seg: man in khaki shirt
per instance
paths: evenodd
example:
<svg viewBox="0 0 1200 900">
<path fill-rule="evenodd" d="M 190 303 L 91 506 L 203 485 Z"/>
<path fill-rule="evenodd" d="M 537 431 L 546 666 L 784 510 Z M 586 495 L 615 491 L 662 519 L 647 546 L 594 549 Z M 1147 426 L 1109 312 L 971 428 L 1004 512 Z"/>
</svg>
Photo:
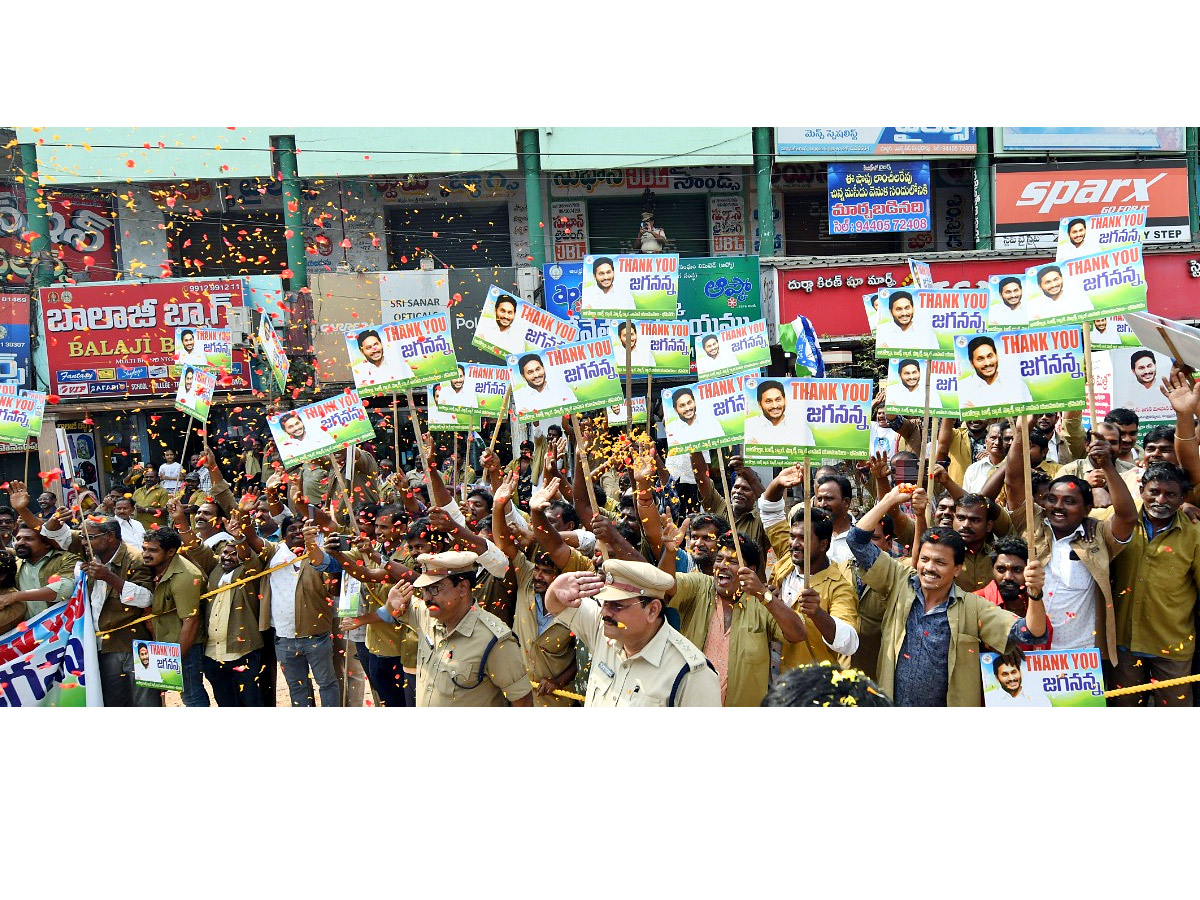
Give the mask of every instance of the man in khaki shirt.
<svg viewBox="0 0 1200 900">
<path fill-rule="evenodd" d="M 676 583 L 672 576 L 646 563 L 612 559 L 604 563 L 604 574 L 577 572 L 561 574 L 550 586 L 545 595 L 546 608 L 575 633 L 593 654 L 584 706 L 620 707 L 721 706 L 719 677 L 698 648 L 667 623 L 664 616 L 666 594 Z"/>
<path fill-rule="evenodd" d="M 225 707 L 261 707 L 263 703 L 259 683 L 263 639 L 259 626 L 260 604 L 259 582 L 255 581 L 221 591 L 205 601 L 206 637 L 202 670 L 212 686 L 217 705 Z M 243 564 L 236 544 L 227 541 L 220 545 L 218 566 L 208 576 L 208 590 L 213 591 L 262 571 L 261 559 L 253 557 Z"/>
<path fill-rule="evenodd" d="M 183 540 L 173 528 L 161 528 L 147 532 L 143 540 L 142 561 L 155 578 L 152 605 L 155 640 L 162 642 L 179 643 L 184 684 L 183 699 L 185 706 L 209 706 L 208 696 L 203 686 L 202 663 L 204 640 L 201 612 L 205 578 L 199 569 L 179 554 Z"/>
<path fill-rule="evenodd" d="M 169 492 L 159 484 L 159 474 L 152 468 L 147 468 L 143 474 L 142 486 L 134 491 L 132 497 L 137 513 L 137 518 L 147 531 L 168 525 L 166 509 L 170 496 Z"/>
<path fill-rule="evenodd" d="M 402 581 L 390 589 L 388 608 L 376 611 L 382 621 L 403 621 L 418 632 L 417 707 L 455 707 L 532 706 L 532 691 L 521 650 L 512 631 L 495 617 L 479 608 L 473 601 L 472 590 L 477 554 L 461 550 L 434 554 L 422 554 L 417 558 L 424 571 L 413 584 Z M 416 590 L 420 590 L 420 602 L 413 603 Z"/>
</svg>

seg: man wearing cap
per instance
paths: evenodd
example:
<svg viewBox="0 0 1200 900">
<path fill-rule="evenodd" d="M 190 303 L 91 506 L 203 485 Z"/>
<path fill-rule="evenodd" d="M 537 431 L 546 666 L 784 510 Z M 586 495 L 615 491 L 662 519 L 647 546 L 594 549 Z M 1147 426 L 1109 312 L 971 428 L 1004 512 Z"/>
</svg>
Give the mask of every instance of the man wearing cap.
<svg viewBox="0 0 1200 900">
<path fill-rule="evenodd" d="M 417 558 L 424 571 L 413 584 L 401 581 L 389 591 L 389 604 L 375 612 L 383 622 L 402 621 L 415 629 L 419 635 L 417 694 L 417 707 L 459 707 L 532 706 L 532 692 L 522 652 L 511 629 L 475 603 L 471 593 L 478 554 L 464 551 L 451 551 L 434 554 L 422 554 Z M 421 592 L 420 603 L 413 603 L 414 589 Z"/>
<path fill-rule="evenodd" d="M 719 677 L 699 649 L 665 621 L 666 592 L 674 587 L 675 578 L 647 563 L 610 559 L 604 563 L 604 575 L 580 572 L 564 573 L 554 580 L 545 594 L 545 608 L 582 640 L 593 656 L 584 706 L 635 706 L 658 707 L 681 706 L 721 706 Z"/>
</svg>

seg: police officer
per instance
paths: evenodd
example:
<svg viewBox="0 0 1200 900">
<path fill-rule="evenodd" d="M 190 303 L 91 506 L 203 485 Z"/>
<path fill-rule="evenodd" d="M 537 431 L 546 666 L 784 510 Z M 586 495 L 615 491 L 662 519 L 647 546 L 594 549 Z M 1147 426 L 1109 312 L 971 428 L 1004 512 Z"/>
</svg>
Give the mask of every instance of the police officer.
<svg viewBox="0 0 1200 900">
<path fill-rule="evenodd" d="M 414 628 L 418 635 L 417 707 L 445 706 L 487 707 L 492 706 L 532 706 L 532 691 L 521 650 L 512 631 L 497 618 L 482 609 L 473 601 L 472 592 L 478 554 L 471 552 L 453 551 L 417 556 L 424 572 L 411 584 L 401 581 L 389 591 L 389 604 L 376 612 L 383 621 L 402 621 Z M 420 592 L 420 602 L 413 603 L 415 590 Z"/>
<path fill-rule="evenodd" d="M 564 573 L 551 584 L 544 597 L 546 610 L 571 629 L 585 644 L 593 656 L 586 694 L 585 706 L 721 706 L 719 678 L 701 651 L 664 620 L 666 592 L 674 585 L 674 577 L 647 563 L 610 559 L 603 564 L 604 575 L 580 572 Z"/>
</svg>

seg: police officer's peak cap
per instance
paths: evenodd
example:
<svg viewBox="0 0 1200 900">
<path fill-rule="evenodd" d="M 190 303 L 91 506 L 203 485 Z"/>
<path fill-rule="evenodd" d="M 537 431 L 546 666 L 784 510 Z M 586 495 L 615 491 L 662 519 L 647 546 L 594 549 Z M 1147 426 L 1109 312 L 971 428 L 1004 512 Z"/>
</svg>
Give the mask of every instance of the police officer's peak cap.
<svg viewBox="0 0 1200 900">
<path fill-rule="evenodd" d="M 477 553 L 465 551 L 447 551 L 434 554 L 420 554 L 417 559 L 423 568 L 423 574 L 416 579 L 414 586 L 419 588 L 439 582 L 450 574 L 467 574 L 474 571 L 478 557 Z"/>
<path fill-rule="evenodd" d="M 614 559 L 610 559 L 603 563 L 603 570 L 606 580 L 606 585 L 595 597 L 601 601 L 632 599 L 638 597 L 651 597 L 663 600 L 675 581 L 673 576 L 647 563 Z"/>
</svg>

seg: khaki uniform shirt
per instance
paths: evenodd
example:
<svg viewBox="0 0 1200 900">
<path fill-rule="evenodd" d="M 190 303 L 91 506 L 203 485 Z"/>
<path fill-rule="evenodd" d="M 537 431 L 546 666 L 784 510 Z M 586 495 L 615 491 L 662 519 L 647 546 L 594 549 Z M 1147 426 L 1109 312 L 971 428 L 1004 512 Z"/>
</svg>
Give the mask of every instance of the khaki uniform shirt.
<svg viewBox="0 0 1200 900">
<path fill-rule="evenodd" d="M 946 700 L 950 707 L 979 707 L 982 702 L 982 677 L 979 657 L 981 641 L 991 647 L 1007 649 L 1009 633 L 1018 617 L 972 593 L 966 593 L 956 585 L 951 587 L 947 615 L 951 638 L 947 656 L 948 682 Z M 917 594 L 910 581 L 915 571 L 886 554 L 881 554 L 866 574 L 866 583 L 877 591 L 884 609 L 868 611 L 873 615 L 880 615 L 882 623 L 881 649 L 878 664 L 877 682 L 885 694 L 894 698 L 896 664 L 907 630 L 907 620 Z"/>
<path fill-rule="evenodd" d="M 260 609 L 260 580 L 220 592 L 204 601 L 206 629 L 205 656 L 219 662 L 231 662 L 263 646 L 263 639 L 258 624 Z M 252 558 L 231 572 L 230 582 L 237 581 L 262 570 L 261 560 Z M 211 572 L 208 578 L 208 590 L 212 591 L 219 587 L 224 572 L 218 567 Z"/>
<path fill-rule="evenodd" d="M 511 571 L 516 572 L 517 594 L 513 628 L 523 652 L 527 670 L 531 680 L 539 682 L 559 677 L 576 661 L 576 640 L 568 627 L 559 622 L 553 622 L 539 635 L 535 593 L 532 584 L 535 565 L 519 552 L 512 561 Z M 534 694 L 534 706 L 573 706 L 577 703 L 567 698 L 551 695 L 538 696 Z M 564 571 L 592 571 L 591 561 L 574 550 L 571 559 Z"/>
<path fill-rule="evenodd" d="M 366 645 L 371 654 L 387 658 L 401 657 L 402 667 L 415 668 L 417 659 L 416 634 L 411 627 L 402 623 L 392 624 L 381 621 L 374 616 L 366 631 Z M 374 612 L 387 604 L 387 597 L 391 584 L 363 582 L 364 614 Z M 394 551 L 384 562 L 398 561 L 412 568 L 403 551 Z M 348 558 L 361 561 L 363 556 L 358 549 L 353 549 L 342 554 Z M 345 572 L 342 577 L 354 577 Z"/>
<path fill-rule="evenodd" d="M 1116 605 L 1116 643 L 1132 652 L 1185 662 L 1193 657 L 1195 643 L 1194 613 L 1200 581 L 1200 526 L 1195 525 L 1181 512 L 1177 512 L 1174 521 L 1166 528 L 1159 530 L 1151 541 L 1147 536 L 1144 515 L 1140 515 L 1129 545 L 1129 552 L 1121 554 L 1111 565 Z"/>
<path fill-rule="evenodd" d="M 756 503 L 751 510 L 732 521 L 731 512 L 724 499 L 716 490 L 715 483 L 710 481 L 709 491 L 700 498 L 703 505 L 710 513 L 723 517 L 759 547 L 761 563 L 758 569 L 758 576 L 765 580 L 767 555 L 771 545 L 761 520 Z"/>
<path fill-rule="evenodd" d="M 76 582 L 74 571 L 75 564 L 81 561 L 79 556 L 69 551 L 63 551 L 52 545 L 53 549 L 48 552 L 36 563 L 18 559 L 17 588 L 22 591 L 49 588 L 55 591 L 56 597 L 51 601 L 26 601 L 26 617 L 36 616 L 53 605 L 68 599 L 75 588 Z M 58 580 L 51 585 L 50 579 L 56 576 Z"/>
<path fill-rule="evenodd" d="M 777 621 L 757 598 L 748 597 L 734 604 L 729 634 L 728 683 L 725 696 L 725 706 L 760 706 L 769 686 L 771 660 L 769 644 L 773 640 L 787 645 Z M 668 601 L 669 605 L 679 610 L 681 618 L 681 634 L 697 648 L 705 646 L 717 601 L 714 577 L 699 572 L 676 574 L 676 592 Z"/>
<path fill-rule="evenodd" d="M 167 527 L 170 523 L 165 509 L 170 499 L 170 494 L 161 484 L 157 484 L 152 488 L 148 489 L 144 487 L 139 488 L 133 492 L 132 499 L 136 507 L 151 508 L 158 510 L 157 516 L 152 513 L 137 513 L 136 518 L 148 531 L 155 527 Z"/>
<path fill-rule="evenodd" d="M 461 621 L 449 632 L 436 620 L 431 617 L 423 602 L 415 598 L 401 619 L 415 629 L 418 635 L 417 706 L 423 707 L 502 707 L 532 692 L 520 648 L 512 631 L 496 618 L 472 605 Z M 491 650 L 484 665 L 484 655 L 490 644 Z"/>
<path fill-rule="evenodd" d="M 992 555 L 995 544 L 989 535 L 978 552 L 973 552 L 967 548 L 962 569 L 954 583 L 965 592 L 974 593 L 980 593 L 993 579 L 993 562 Z"/>
<path fill-rule="evenodd" d="M 200 615 L 203 603 L 200 595 L 205 592 L 206 578 L 197 567 L 177 553 L 153 587 L 152 611 L 156 616 L 154 623 L 155 640 L 163 642 L 179 642 L 183 620 Z M 194 641 L 204 642 L 204 624 L 202 619 Z"/>
<path fill-rule="evenodd" d="M 854 584 L 839 566 L 832 564 L 811 576 L 811 586 L 819 595 L 821 608 L 832 616 L 845 622 L 857 630 L 859 626 L 858 615 L 858 599 Z M 808 663 L 828 661 L 835 665 L 844 665 L 848 660 L 835 654 L 825 643 L 811 619 L 800 612 L 800 604 L 798 596 L 791 608 L 803 617 L 810 640 L 796 644 L 784 644 L 781 658 L 780 671 L 786 671 Z M 790 526 L 786 523 L 777 523 L 766 531 L 777 559 L 771 574 L 771 584 L 781 589 L 784 582 L 795 569 L 790 550 Z"/>
<path fill-rule="evenodd" d="M 97 632 L 112 631 L 101 638 L 101 652 L 131 653 L 133 640 L 152 640 L 149 622 L 141 622 L 135 625 L 129 624 L 149 613 L 146 609 L 124 605 L 120 598 L 121 591 L 109 584 L 96 628 Z M 154 586 L 153 575 L 143 564 L 139 554 L 127 544 L 122 543 L 107 567 L 118 577 L 152 591 Z"/>
<path fill-rule="evenodd" d="M 568 608 L 557 616 L 557 621 L 571 629 L 587 647 L 592 656 L 585 707 L 662 707 L 670 705 L 671 694 L 677 683 L 673 705 L 679 707 L 721 707 L 720 679 L 699 649 L 664 621 L 657 633 L 639 652 L 629 656 L 618 642 L 609 640 L 604 636 L 600 603 L 593 598 L 583 599 L 578 608 Z"/>
</svg>

